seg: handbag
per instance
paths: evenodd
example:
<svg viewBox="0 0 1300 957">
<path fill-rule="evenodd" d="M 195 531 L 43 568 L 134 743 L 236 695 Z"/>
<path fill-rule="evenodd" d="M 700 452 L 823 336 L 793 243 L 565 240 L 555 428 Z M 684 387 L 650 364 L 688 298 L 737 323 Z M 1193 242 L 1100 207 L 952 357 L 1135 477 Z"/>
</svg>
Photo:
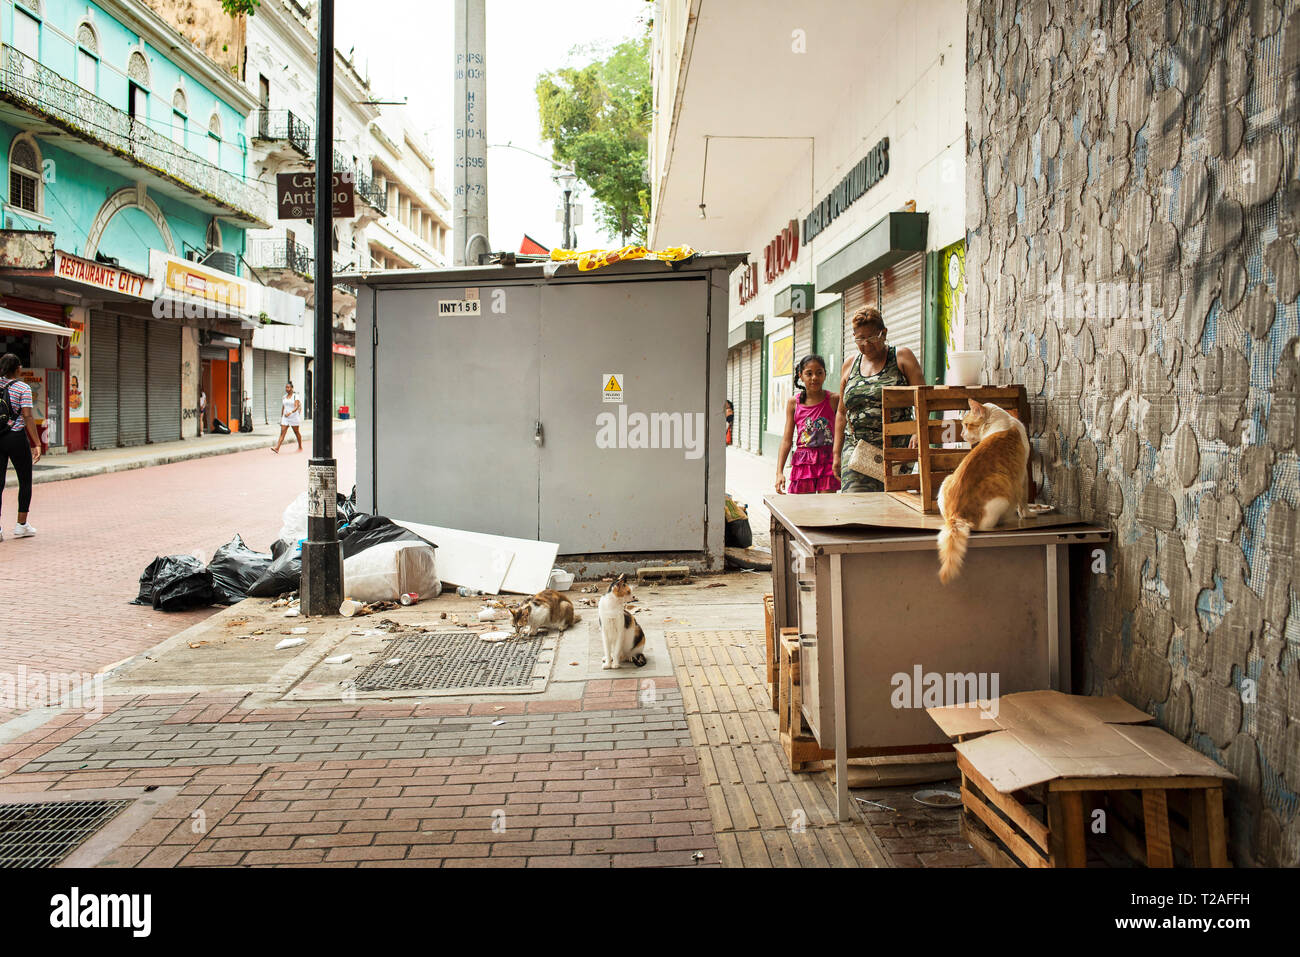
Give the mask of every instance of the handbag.
<svg viewBox="0 0 1300 957">
<path fill-rule="evenodd" d="M 848 461 L 848 467 L 854 471 L 868 476 L 878 481 L 884 482 L 886 475 L 886 467 L 882 449 L 864 440 L 858 439 Z"/>
</svg>

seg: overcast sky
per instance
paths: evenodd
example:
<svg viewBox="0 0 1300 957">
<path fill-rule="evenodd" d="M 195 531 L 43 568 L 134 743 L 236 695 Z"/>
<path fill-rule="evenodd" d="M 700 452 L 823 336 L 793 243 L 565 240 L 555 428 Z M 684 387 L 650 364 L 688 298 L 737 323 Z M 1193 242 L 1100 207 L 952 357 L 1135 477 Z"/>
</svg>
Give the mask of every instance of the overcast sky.
<svg viewBox="0 0 1300 957">
<path fill-rule="evenodd" d="M 487 0 L 488 143 L 511 144 L 549 156 L 551 147 L 541 139 L 534 88 L 539 74 L 565 65 L 583 66 L 592 58 L 587 55 L 569 56 L 574 46 L 596 44 L 608 49 L 639 33 L 655 7 L 645 0 Z M 399 100 L 406 96 L 412 119 L 424 132 L 433 150 L 439 187 L 450 203 L 453 199 L 452 132 L 454 6 L 451 0 L 336 0 L 336 46 L 345 54 L 355 45 L 355 62 L 363 74 L 368 70 L 375 98 Z M 513 149 L 488 149 L 490 239 L 493 250 L 517 250 L 525 232 L 547 247 L 559 246 L 563 227 L 555 221 L 555 209 L 563 202 L 548 163 Z M 616 244 L 618 239 L 598 235 L 590 202 L 584 199 L 584 223 L 576 228 L 579 249 Z"/>
</svg>

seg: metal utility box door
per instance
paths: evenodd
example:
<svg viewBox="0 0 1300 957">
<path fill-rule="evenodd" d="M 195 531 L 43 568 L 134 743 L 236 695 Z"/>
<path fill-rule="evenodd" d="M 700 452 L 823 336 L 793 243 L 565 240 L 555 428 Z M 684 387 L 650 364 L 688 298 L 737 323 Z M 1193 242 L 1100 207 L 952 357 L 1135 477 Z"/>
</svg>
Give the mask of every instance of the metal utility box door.
<svg viewBox="0 0 1300 957">
<path fill-rule="evenodd" d="M 545 280 L 538 269 L 476 269 L 423 273 L 417 282 L 375 277 L 363 292 L 358 321 L 358 389 L 373 388 L 374 402 L 358 427 L 358 485 L 362 504 L 394 518 L 513 537 L 559 542 L 562 555 L 714 551 L 708 516 L 716 508 L 721 529 L 721 474 L 709 475 L 710 449 L 722 455 L 722 392 L 709 386 L 724 366 L 725 338 L 710 337 L 710 301 L 711 284 L 725 284 L 726 271 L 715 266 L 690 273 L 671 272 Z M 460 272 L 465 277 L 453 285 L 441 276 Z"/>
</svg>

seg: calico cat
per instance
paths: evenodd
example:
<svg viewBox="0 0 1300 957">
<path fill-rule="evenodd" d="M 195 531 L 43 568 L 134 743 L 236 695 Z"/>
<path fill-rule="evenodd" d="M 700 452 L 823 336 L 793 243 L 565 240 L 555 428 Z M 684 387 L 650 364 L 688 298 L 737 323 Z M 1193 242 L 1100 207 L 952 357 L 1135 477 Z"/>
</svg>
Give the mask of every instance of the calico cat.
<svg viewBox="0 0 1300 957">
<path fill-rule="evenodd" d="M 604 653 L 602 669 L 618 669 L 623 661 L 628 661 L 641 668 L 648 662 L 644 654 L 645 640 L 644 633 L 632 614 L 626 610 L 626 603 L 632 596 L 631 589 L 626 582 L 625 576 L 620 575 L 613 583 L 599 602 L 598 610 Z"/>
<path fill-rule="evenodd" d="M 972 445 L 972 450 L 940 487 L 937 502 L 945 524 L 937 539 L 941 566 L 939 577 L 945 585 L 960 574 L 972 528 L 984 531 L 994 528 L 1013 511 L 1022 519 L 1028 512 L 1028 484 L 1027 467 L 1029 444 L 1024 425 L 1004 410 L 992 403 L 981 404 L 969 399 L 970 410 L 963 418 L 963 438 Z"/>
<path fill-rule="evenodd" d="M 552 589 L 547 589 L 535 595 L 526 602 L 511 609 L 512 622 L 516 633 L 522 633 L 529 636 L 536 635 L 539 629 L 555 627 L 561 633 L 581 619 L 575 612 L 572 602 L 562 594 Z"/>
</svg>

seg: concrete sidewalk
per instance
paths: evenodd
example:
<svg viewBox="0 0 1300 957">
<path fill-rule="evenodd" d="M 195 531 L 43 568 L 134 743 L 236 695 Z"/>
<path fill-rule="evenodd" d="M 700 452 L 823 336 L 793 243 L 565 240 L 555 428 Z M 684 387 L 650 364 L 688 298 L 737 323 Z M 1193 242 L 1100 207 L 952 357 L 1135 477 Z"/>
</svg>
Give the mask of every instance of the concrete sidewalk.
<svg viewBox="0 0 1300 957">
<path fill-rule="evenodd" d="M 439 633 L 476 631 L 480 601 L 450 594 L 362 619 L 286 617 L 268 601 L 251 599 L 225 610 L 109 671 L 99 700 L 31 713 L 0 727 L 0 802 L 117 796 L 133 802 L 151 789 L 122 825 L 73 852 L 82 866 L 391 866 L 440 867 L 667 866 L 800 867 L 977 866 L 981 859 L 960 837 L 956 813 L 925 808 L 910 800 L 911 788 L 857 791 L 877 802 L 875 815 L 838 822 L 828 774 L 790 772 L 766 689 L 761 596 L 771 585 L 765 574 L 734 573 L 680 585 L 637 587 L 638 617 L 647 634 L 647 666 L 603 671 L 594 592 L 571 591 L 583 619 L 554 641 L 548 686 L 538 693 L 432 695 L 422 691 L 355 691 L 351 680 L 394 653 L 405 628 Z M 276 644 L 295 627 L 304 630 L 302 646 L 276 651 Z M 349 662 L 325 661 L 346 650 Z"/>
<path fill-rule="evenodd" d="M 280 428 L 279 424 L 258 426 L 252 433 L 233 433 L 229 435 L 206 434 L 177 441 L 124 448 L 89 450 L 65 454 L 44 456 L 35 467 L 33 482 L 39 484 L 161 465 L 188 460 L 270 447 L 275 444 Z M 312 422 L 306 422 L 300 429 L 304 443 L 304 454 L 310 455 L 309 441 L 312 434 Z M 355 420 L 334 420 L 333 427 L 336 434 L 355 428 Z M 292 454 L 297 445 L 291 430 L 281 449 Z M 17 480 L 11 469 L 6 475 L 5 488 L 16 488 Z"/>
</svg>

